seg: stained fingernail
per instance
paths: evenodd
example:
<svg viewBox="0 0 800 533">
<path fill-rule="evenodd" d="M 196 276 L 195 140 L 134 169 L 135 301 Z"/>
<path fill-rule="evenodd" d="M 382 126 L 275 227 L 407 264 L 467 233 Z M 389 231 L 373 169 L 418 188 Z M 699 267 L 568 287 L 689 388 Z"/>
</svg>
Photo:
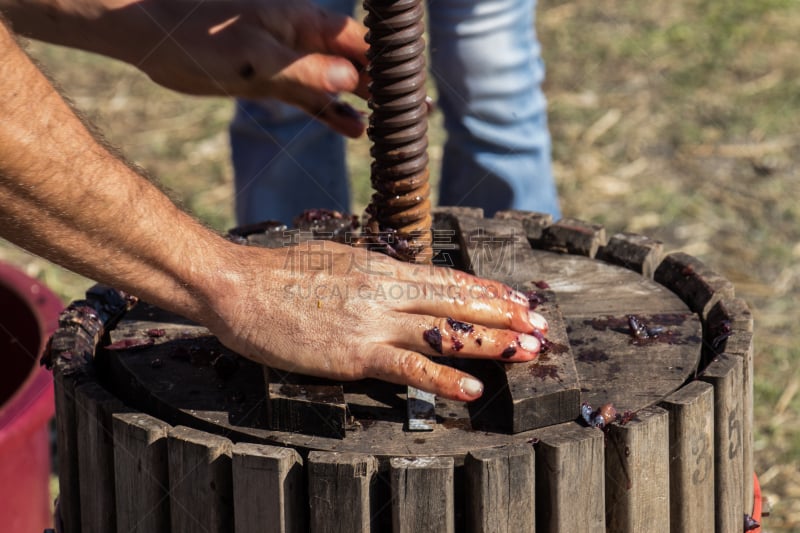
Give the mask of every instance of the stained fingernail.
<svg viewBox="0 0 800 533">
<path fill-rule="evenodd" d="M 477 397 L 481 395 L 483 391 L 483 384 L 479 381 L 473 378 L 469 377 L 464 377 L 460 379 L 459 385 L 462 391 L 469 396 L 473 397 Z"/>
<path fill-rule="evenodd" d="M 529 319 L 535 329 L 546 333 L 549 327 L 547 322 L 545 318 L 540 314 L 529 310 Z"/>
<path fill-rule="evenodd" d="M 529 303 L 527 296 L 523 293 L 515 290 L 510 293 L 510 297 L 513 302 L 523 305 L 527 307 Z"/>
<path fill-rule="evenodd" d="M 436 105 L 434 100 L 430 96 L 426 96 L 425 101 L 428 116 L 436 110 Z"/>
<path fill-rule="evenodd" d="M 337 90 L 351 90 L 358 84 L 358 76 L 354 69 L 348 65 L 341 65 L 337 64 L 330 67 L 328 71 L 328 80 Z"/>
<path fill-rule="evenodd" d="M 519 346 L 525 350 L 531 352 L 537 352 L 540 350 L 541 344 L 539 340 L 535 337 L 531 335 L 525 334 L 520 334 L 518 340 Z"/>
<path fill-rule="evenodd" d="M 359 111 L 348 104 L 348 103 L 340 101 L 335 101 L 333 105 L 334 112 L 339 115 L 345 117 L 360 120 L 358 121 L 363 121 L 364 117 Z"/>
</svg>

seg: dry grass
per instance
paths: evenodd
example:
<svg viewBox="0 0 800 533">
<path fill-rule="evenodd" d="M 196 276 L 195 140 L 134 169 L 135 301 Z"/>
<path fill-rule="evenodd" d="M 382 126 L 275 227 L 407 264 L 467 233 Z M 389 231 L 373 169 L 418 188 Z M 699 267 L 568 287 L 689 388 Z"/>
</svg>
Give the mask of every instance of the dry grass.
<svg viewBox="0 0 800 533">
<path fill-rule="evenodd" d="M 750 302 L 756 318 L 756 467 L 773 511 L 766 524 L 769 531 L 800 531 L 800 368 L 800 330 L 797 307 L 800 296 L 800 101 L 800 4 L 791 0 L 658 0 L 645 4 L 631 0 L 541 1 L 538 28 L 548 64 L 547 86 L 556 173 L 566 215 L 605 224 L 610 232 L 629 230 L 663 239 L 669 251 L 681 249 L 703 260 L 735 283 L 738 295 Z M 228 160 L 226 124 L 232 108 L 228 100 L 186 98 L 158 88 L 132 68 L 84 54 L 36 44 L 31 49 L 76 102 L 128 156 L 157 176 L 185 206 L 215 228 L 224 229 L 232 224 L 231 172 Z M 67 299 L 79 297 L 88 282 L 4 246 L 0 256 L 25 267 Z M 351 144 L 351 172 L 357 209 L 368 200 L 368 144 L 360 141 Z M 440 158 L 442 132 L 433 126 L 432 160 Z"/>
</svg>

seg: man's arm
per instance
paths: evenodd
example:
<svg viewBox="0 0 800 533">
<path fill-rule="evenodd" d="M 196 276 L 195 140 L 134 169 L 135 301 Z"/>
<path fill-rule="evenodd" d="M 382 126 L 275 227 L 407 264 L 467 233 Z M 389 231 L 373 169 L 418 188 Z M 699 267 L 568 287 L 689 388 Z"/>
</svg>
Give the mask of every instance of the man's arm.
<svg viewBox="0 0 800 533">
<path fill-rule="evenodd" d="M 450 398 L 470 401 L 481 394 L 481 384 L 461 371 L 435 364 L 422 354 L 491 358 L 508 362 L 534 359 L 541 345 L 531 333 L 547 329 L 541 316 L 529 312 L 526 298 L 499 283 L 479 279 L 453 270 L 409 265 L 377 254 L 328 242 L 315 247 L 271 250 L 235 245 L 218 236 L 178 209 L 154 186 L 114 156 L 97 141 L 17 45 L 9 31 L 0 24 L 0 235 L 31 251 L 93 279 L 122 289 L 207 326 L 228 347 L 247 357 L 281 369 L 339 379 L 376 378 L 417 387 Z"/>
<path fill-rule="evenodd" d="M 364 132 L 362 116 L 349 106 L 337 100 L 338 93 L 351 92 L 367 97 L 366 55 L 365 28 L 351 18 L 324 10 L 304 0 L 99 0 L 0 0 L 0 10 L 20 35 L 98 53 L 130 63 L 164 86 L 188 94 L 234 96 L 254 99 L 271 97 L 296 105 L 342 134 L 356 138 Z"/>
<path fill-rule="evenodd" d="M 171 219 L 176 221 L 175 243 L 195 239 L 204 230 L 179 210 L 149 182 L 136 176 L 133 170 L 112 156 L 99 144 L 35 66 L 19 48 L 4 25 L 0 30 L 0 166 L 0 220 L 4 237 L 33 252 L 95 279 L 107 279 L 116 275 L 142 287 L 164 285 L 168 293 L 179 296 L 183 305 L 189 305 L 192 300 L 178 281 L 183 275 L 178 265 L 162 264 L 170 257 L 160 257 L 161 251 L 174 246 L 168 233 L 159 234 L 158 226 Z M 126 235 L 125 226 L 139 230 Z"/>
</svg>

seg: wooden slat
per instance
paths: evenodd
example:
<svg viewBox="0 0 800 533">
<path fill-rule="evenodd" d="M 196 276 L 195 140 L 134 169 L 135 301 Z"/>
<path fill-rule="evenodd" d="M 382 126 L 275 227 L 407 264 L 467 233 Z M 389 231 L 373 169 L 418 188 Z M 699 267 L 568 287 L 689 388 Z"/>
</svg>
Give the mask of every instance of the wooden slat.
<svg viewBox="0 0 800 533">
<path fill-rule="evenodd" d="M 477 533 L 489 531 L 501 533 L 535 532 L 535 467 L 533 446 L 526 444 L 474 451 L 466 458 L 465 465 L 467 485 L 466 506 L 467 531 Z"/>
<path fill-rule="evenodd" d="M 311 452 L 308 457 L 308 495 L 310 511 L 310 532 L 315 533 L 366 533 L 370 531 L 371 513 L 370 507 L 371 503 L 370 491 L 378 466 L 377 460 L 372 456 L 360 454 L 329 452 Z"/>
<path fill-rule="evenodd" d="M 708 315 L 706 332 L 704 336 L 704 346 L 714 356 L 724 353 L 742 358 L 742 462 L 744 473 L 744 480 L 742 500 L 746 513 L 753 509 L 753 484 L 747 481 L 753 472 L 753 316 L 746 302 L 739 298 L 723 298 L 713 306 Z"/>
<path fill-rule="evenodd" d="M 560 220 L 544 229 L 540 246 L 544 250 L 585 256 L 590 258 L 594 258 L 600 246 L 606 245 L 606 234 L 605 229 L 602 225 L 588 223 L 580 220 L 568 218 Z"/>
<path fill-rule="evenodd" d="M 96 311 L 89 302 L 83 300 L 74 302 L 59 315 L 59 327 L 54 333 L 43 361 L 54 368 L 56 415 L 59 462 L 59 512 L 64 526 L 68 532 L 81 531 L 80 473 L 78 453 L 79 449 L 75 400 L 75 389 L 81 383 L 86 382 L 91 371 L 89 365 L 94 353 L 97 341 L 102 333 L 103 325 Z"/>
<path fill-rule="evenodd" d="M 656 270 L 654 279 L 677 294 L 690 308 L 704 319 L 706 319 L 711 308 L 722 298 L 731 298 L 735 295 L 733 285 L 726 279 L 708 267 L 698 259 L 681 252 L 676 252 L 666 256 Z"/>
<path fill-rule="evenodd" d="M 59 460 L 59 513 L 64 527 L 69 533 L 81 530 L 80 478 L 78 464 L 78 452 L 79 448 L 75 402 L 75 390 L 78 385 L 89 379 L 93 372 L 91 363 L 99 340 L 107 327 L 114 323 L 123 312 L 135 304 L 135 299 L 108 287 L 96 285 L 87 290 L 87 299 L 73 302 L 59 315 L 59 328 L 54 332 L 42 361 L 47 366 L 53 368 L 55 384 L 56 418 Z"/>
<path fill-rule="evenodd" d="M 724 353 L 742 358 L 742 456 L 744 476 L 743 489 L 743 505 L 746 513 L 753 509 L 753 485 L 749 480 L 754 471 L 753 454 L 753 403 L 754 399 L 753 386 L 753 360 L 754 356 L 753 333 L 753 319 L 752 314 L 746 303 L 738 298 L 724 298 L 717 303 L 709 313 L 708 328 L 711 332 L 707 337 L 715 337 L 727 331 L 729 335 L 716 346 L 716 353 Z M 723 323 L 728 330 L 722 328 Z"/>
<path fill-rule="evenodd" d="M 754 472 L 753 451 L 754 434 L 753 405 L 754 396 L 753 387 L 753 361 L 754 355 L 753 334 L 741 331 L 728 341 L 725 352 L 742 358 L 743 366 L 742 390 L 743 413 L 743 464 L 745 481 L 743 487 L 744 491 L 743 498 L 743 505 L 746 510 L 751 510 L 753 506 L 753 484 L 749 481 Z"/>
<path fill-rule="evenodd" d="M 397 533 L 452 533 L 454 529 L 454 494 L 453 490 L 454 462 L 452 457 L 418 457 L 416 458 L 394 458 L 390 460 L 390 469 L 392 500 L 392 532 Z"/>
<path fill-rule="evenodd" d="M 76 375 L 67 375 L 57 370 L 54 373 L 56 415 L 55 416 L 58 450 L 59 504 L 60 517 L 66 531 L 71 532 L 80 531 L 80 490 L 78 458 L 77 427 L 75 416 L 75 399 Z"/>
<path fill-rule="evenodd" d="M 303 482 L 303 461 L 297 452 L 292 449 L 258 444 L 239 443 L 234 445 L 232 462 L 235 533 L 299 533 L 307 530 L 306 520 L 307 512 Z"/>
<path fill-rule="evenodd" d="M 121 401 L 95 382 L 90 381 L 75 387 L 75 410 L 77 434 L 78 459 L 80 471 L 79 481 L 80 485 L 81 533 L 107 533 L 116 531 L 116 505 L 114 491 L 114 456 L 112 432 L 112 414 L 126 409 Z"/>
<path fill-rule="evenodd" d="M 553 428 L 547 428 L 538 432 L 540 440 L 535 449 L 536 465 L 536 506 L 537 520 L 536 529 L 538 533 L 570 533 L 574 532 L 597 533 L 605 532 L 604 434 L 600 430 L 564 424 Z"/>
<path fill-rule="evenodd" d="M 631 233 L 617 233 L 610 239 L 608 243 L 599 248 L 596 258 L 602 260 L 625 267 L 641 274 L 646 278 L 652 279 L 656 268 L 662 260 L 663 254 L 663 246 L 662 242 L 645 236 Z"/>
<path fill-rule="evenodd" d="M 231 471 L 231 455 L 232 443 L 226 438 L 185 427 L 180 426 L 170 429 L 168 437 L 169 477 L 171 528 L 172 533 L 195 533 L 200 530 L 215 533 L 230 533 L 233 529 L 233 509 Z"/>
<path fill-rule="evenodd" d="M 737 336 L 753 332 L 753 317 L 745 302 L 738 298 L 724 298 L 716 303 L 709 311 L 705 324 L 703 340 L 707 361 L 711 360 L 716 356 L 726 351 L 729 340 L 734 350 L 738 341 Z"/>
<path fill-rule="evenodd" d="M 669 496 L 669 460 L 668 413 L 659 407 L 649 407 L 638 412 L 633 420 L 623 425 L 613 424 L 608 429 L 605 453 L 606 469 L 605 487 L 606 491 L 606 530 L 618 533 L 662 533 L 669 522 L 670 505 Z"/>
<path fill-rule="evenodd" d="M 670 532 L 675 533 L 706 533 L 714 530 L 714 407 L 713 386 L 701 381 L 693 381 L 666 398 L 660 405 L 669 412 L 670 472 Z"/>
<path fill-rule="evenodd" d="M 737 356 L 721 355 L 709 364 L 702 374 L 700 378 L 714 387 L 715 453 L 715 502 L 716 532 L 736 531 L 741 525 L 742 515 L 750 510 L 742 508 L 743 485 L 746 478 L 744 474 L 742 446 L 743 442 L 743 408 L 742 401 L 743 359 Z"/>
<path fill-rule="evenodd" d="M 167 491 L 169 485 L 168 468 L 167 438 L 170 427 L 167 423 L 143 413 L 119 413 L 113 415 L 114 464 L 117 525 L 117 531 L 128 533 L 170 533 L 169 499 Z"/>
</svg>

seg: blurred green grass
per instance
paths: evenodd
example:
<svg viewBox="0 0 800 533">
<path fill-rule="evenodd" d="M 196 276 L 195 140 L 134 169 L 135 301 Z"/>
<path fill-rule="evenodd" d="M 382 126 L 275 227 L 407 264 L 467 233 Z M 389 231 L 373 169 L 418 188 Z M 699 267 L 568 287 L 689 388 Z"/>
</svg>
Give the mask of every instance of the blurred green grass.
<svg viewBox="0 0 800 533">
<path fill-rule="evenodd" d="M 800 368 L 800 331 L 798 309 L 800 298 L 800 91 L 800 3 L 795 0 L 657 0 L 645 4 L 631 0 L 567 1 L 544 0 L 539 3 L 537 28 L 545 56 L 555 170 L 565 215 L 604 224 L 610 233 L 623 230 L 640 232 L 663 240 L 668 251 L 681 250 L 698 257 L 735 283 L 737 295 L 749 301 L 756 319 L 756 467 L 773 512 L 766 522 L 768 531 L 800 531 Z M 157 87 L 133 68 L 87 54 L 34 43 L 29 48 L 75 102 L 127 156 L 155 176 L 187 208 L 212 227 L 222 231 L 233 225 L 233 203 L 226 127 L 233 105 L 226 99 L 184 97 Z M 3 244 L 0 258 L 19 265 L 54 289 L 66 301 L 80 297 L 89 282 Z M 348 144 L 355 211 L 359 212 L 369 200 L 369 143 L 363 138 Z M 431 171 L 437 180 L 443 138 L 440 115 L 435 114 L 431 126 Z"/>
</svg>

